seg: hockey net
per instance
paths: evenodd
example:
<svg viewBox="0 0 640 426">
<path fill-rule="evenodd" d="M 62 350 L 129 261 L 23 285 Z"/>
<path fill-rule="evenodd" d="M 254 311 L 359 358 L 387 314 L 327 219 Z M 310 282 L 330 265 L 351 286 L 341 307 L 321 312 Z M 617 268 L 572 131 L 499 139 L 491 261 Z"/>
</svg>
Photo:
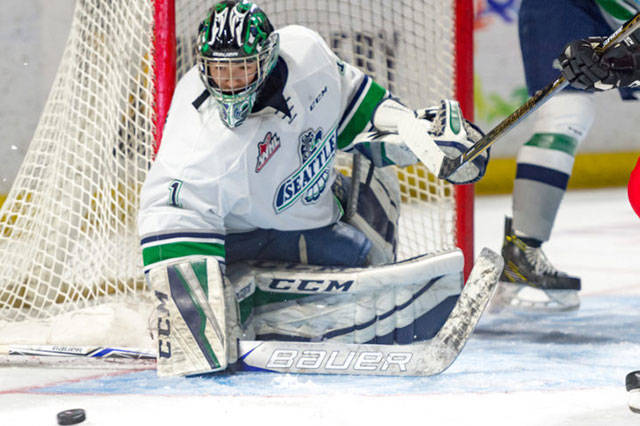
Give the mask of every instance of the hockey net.
<svg viewBox="0 0 640 426">
<path fill-rule="evenodd" d="M 167 39 L 171 42 L 171 11 L 175 11 L 176 69 L 177 79 L 194 64 L 194 44 L 198 25 L 214 1 L 192 0 L 114 0 L 77 0 L 72 26 L 62 60 L 43 113 L 19 173 L 0 213 L 0 345 L 19 343 L 49 344 L 149 346 L 148 323 L 151 293 L 144 280 L 136 225 L 139 191 L 153 159 L 155 146 L 162 130 L 155 123 L 164 121 L 163 103 L 158 97 L 172 92 L 173 59 L 170 48 L 153 45 Z M 292 22 L 316 29 L 341 58 L 358 66 L 414 109 L 438 103 L 439 99 L 456 97 L 454 76 L 461 74 L 454 53 L 465 52 L 455 42 L 456 10 L 460 10 L 461 0 L 264 0 L 259 3 L 277 28 Z M 469 218 L 470 202 L 462 203 L 451 186 L 431 176 L 421 165 L 398 170 L 403 202 L 401 217 L 399 255 L 401 259 L 452 247 L 461 239 L 459 220 L 463 213 Z M 168 16 L 170 21 L 160 22 L 160 16 Z M 470 235 L 463 235 L 470 248 Z M 469 9 L 471 1 L 463 0 Z"/>
</svg>

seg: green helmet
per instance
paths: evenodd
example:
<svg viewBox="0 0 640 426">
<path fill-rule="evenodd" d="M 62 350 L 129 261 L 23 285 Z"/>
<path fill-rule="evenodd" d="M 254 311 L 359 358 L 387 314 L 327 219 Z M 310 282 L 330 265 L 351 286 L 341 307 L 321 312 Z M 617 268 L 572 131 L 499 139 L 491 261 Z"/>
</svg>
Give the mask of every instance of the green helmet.
<svg viewBox="0 0 640 426">
<path fill-rule="evenodd" d="M 218 3 L 210 10 L 208 16 L 201 25 L 198 38 L 197 53 L 200 75 L 205 85 L 219 106 L 220 116 L 225 125 L 231 128 L 239 126 L 247 117 L 251 111 L 258 91 L 275 65 L 278 55 L 279 39 L 265 13 L 253 3 L 227 0 Z"/>
</svg>

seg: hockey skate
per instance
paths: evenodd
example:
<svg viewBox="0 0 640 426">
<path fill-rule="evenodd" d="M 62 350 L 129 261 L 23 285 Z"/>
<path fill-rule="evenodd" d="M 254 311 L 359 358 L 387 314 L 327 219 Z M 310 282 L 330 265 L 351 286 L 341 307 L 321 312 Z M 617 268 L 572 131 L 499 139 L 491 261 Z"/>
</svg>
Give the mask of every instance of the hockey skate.
<svg viewBox="0 0 640 426">
<path fill-rule="evenodd" d="M 512 219 L 508 217 L 505 220 L 505 235 L 502 250 L 502 255 L 505 261 L 505 266 L 501 276 L 499 284 L 490 309 L 493 312 L 509 309 L 525 312 L 541 312 L 568 311 L 578 309 L 580 304 L 578 293 L 581 287 L 580 278 L 570 276 L 555 269 L 545 255 L 540 247 L 534 247 L 529 245 L 515 234 L 512 228 Z"/>
</svg>

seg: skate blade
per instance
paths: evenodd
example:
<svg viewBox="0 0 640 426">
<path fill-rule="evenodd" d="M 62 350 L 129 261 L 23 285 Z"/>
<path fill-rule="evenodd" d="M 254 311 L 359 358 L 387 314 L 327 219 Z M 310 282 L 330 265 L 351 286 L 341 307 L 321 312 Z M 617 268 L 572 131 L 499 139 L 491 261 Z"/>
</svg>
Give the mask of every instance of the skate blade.
<svg viewBox="0 0 640 426">
<path fill-rule="evenodd" d="M 498 313 L 502 311 L 509 311 L 529 313 L 534 313 L 538 312 L 547 313 L 575 311 L 580 307 L 580 301 L 577 290 L 544 290 L 521 284 L 501 281 L 492 300 L 489 310 L 490 313 Z"/>
</svg>

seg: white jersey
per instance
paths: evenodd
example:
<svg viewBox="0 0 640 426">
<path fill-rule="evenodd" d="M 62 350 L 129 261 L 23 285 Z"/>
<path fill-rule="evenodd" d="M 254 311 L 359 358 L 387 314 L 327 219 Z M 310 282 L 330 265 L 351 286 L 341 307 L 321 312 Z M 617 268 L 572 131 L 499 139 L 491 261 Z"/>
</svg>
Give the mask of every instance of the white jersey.
<svg viewBox="0 0 640 426">
<path fill-rule="evenodd" d="M 317 33 L 300 26 L 288 26 L 280 30 L 280 58 L 273 72 L 284 76 L 286 83 L 266 107 L 252 114 L 238 128 L 228 129 L 220 119 L 216 103 L 208 94 L 195 66 L 177 84 L 165 127 L 160 149 L 142 190 L 139 223 L 145 266 L 165 260 L 194 254 L 214 255 L 224 262 L 224 235 L 258 229 L 301 230 L 322 227 L 336 222 L 341 216 L 341 208 L 330 188 L 336 176 L 333 165 L 337 149 L 346 148 L 357 134 L 369 128 L 371 115 L 376 105 L 387 95 L 386 91 L 355 67 L 340 61 Z"/>
</svg>

